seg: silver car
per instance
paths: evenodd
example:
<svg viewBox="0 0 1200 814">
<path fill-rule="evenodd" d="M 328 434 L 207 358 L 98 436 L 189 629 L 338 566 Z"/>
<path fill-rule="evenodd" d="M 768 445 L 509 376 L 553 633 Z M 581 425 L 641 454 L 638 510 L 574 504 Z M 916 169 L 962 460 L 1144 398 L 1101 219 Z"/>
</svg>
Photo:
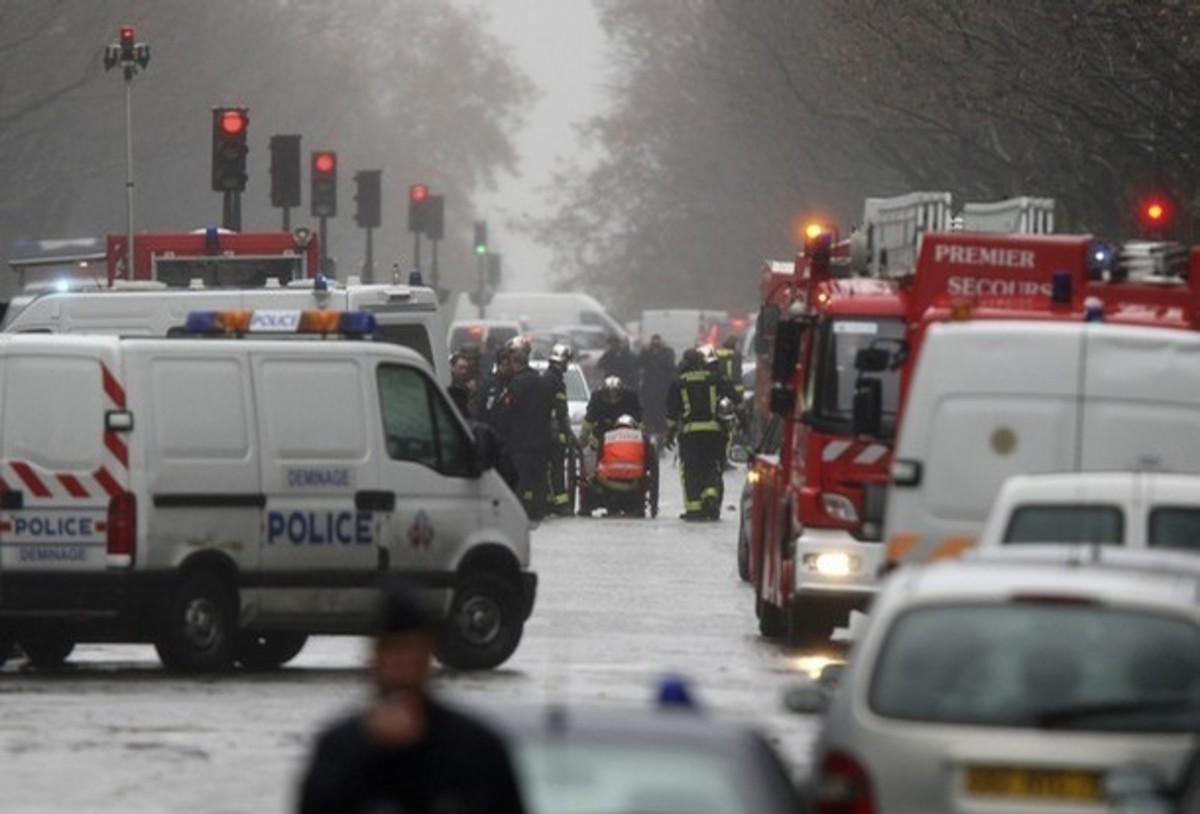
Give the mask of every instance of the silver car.
<svg viewBox="0 0 1200 814">
<path fill-rule="evenodd" d="M 1033 545 L 1019 551 L 1002 550 L 955 561 L 902 568 L 888 578 L 871 609 L 867 630 L 858 638 L 816 740 L 811 788 L 821 812 L 952 812 L 1101 812 L 1109 810 L 1108 781 L 1134 765 L 1172 787 L 1181 781 L 1187 761 L 1200 740 L 1200 559 L 1194 555 L 1170 556 L 1092 546 L 1037 551 Z"/>
</svg>

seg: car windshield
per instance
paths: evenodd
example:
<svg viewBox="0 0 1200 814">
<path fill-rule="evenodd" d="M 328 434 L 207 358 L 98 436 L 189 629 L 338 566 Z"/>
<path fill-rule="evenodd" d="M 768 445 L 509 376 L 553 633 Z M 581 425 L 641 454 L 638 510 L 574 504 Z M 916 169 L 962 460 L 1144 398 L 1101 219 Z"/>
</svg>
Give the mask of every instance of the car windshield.
<svg viewBox="0 0 1200 814">
<path fill-rule="evenodd" d="M 563 379 L 566 385 L 568 401 L 581 401 L 585 402 L 589 400 L 589 394 L 585 380 L 581 370 L 577 367 L 569 367 Z"/>
<path fill-rule="evenodd" d="M 911 610 L 896 619 L 889 631 L 871 680 L 869 700 L 872 711 L 884 717 L 936 723 L 1017 727 L 1056 726 L 1099 731 L 1200 731 L 1200 627 L 1181 618 L 1096 604 L 1066 604 L 1049 600 L 981 604 L 943 604 Z"/>
<path fill-rule="evenodd" d="M 624 743 L 585 743 L 570 741 L 523 742 L 518 751 L 516 765 L 527 808 L 534 814 L 615 814 L 621 813 L 690 814 L 748 812 L 754 809 L 743 791 L 739 790 L 738 767 L 720 755 L 685 748 Z"/>
<path fill-rule="evenodd" d="M 852 425 L 855 389 L 860 379 L 878 379 L 882 386 L 882 404 L 883 432 L 885 436 L 894 433 L 899 402 L 900 365 L 895 363 L 902 348 L 904 329 L 900 319 L 856 319 L 846 318 L 828 322 L 821 333 L 810 383 L 809 402 L 816 422 L 846 430 Z M 892 355 L 893 364 L 883 371 L 859 371 L 855 364 L 858 351 L 870 348 L 884 350 Z"/>
</svg>

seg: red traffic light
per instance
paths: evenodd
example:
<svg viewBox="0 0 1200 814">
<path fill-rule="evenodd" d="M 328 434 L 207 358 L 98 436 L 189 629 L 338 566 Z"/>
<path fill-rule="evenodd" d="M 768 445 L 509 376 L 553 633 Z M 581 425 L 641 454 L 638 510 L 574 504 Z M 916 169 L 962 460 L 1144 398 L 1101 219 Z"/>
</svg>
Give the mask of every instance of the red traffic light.
<svg viewBox="0 0 1200 814">
<path fill-rule="evenodd" d="M 223 132 L 229 135 L 234 136 L 241 134 L 246 129 L 247 123 L 247 118 L 244 112 L 236 110 L 226 110 L 221 115 L 220 122 L 220 126 Z"/>
<path fill-rule="evenodd" d="M 415 184 L 410 187 L 410 201 L 415 204 L 422 204 L 429 198 L 429 191 L 427 186 L 423 184 Z"/>
<path fill-rule="evenodd" d="M 122 45 L 132 46 L 135 39 L 135 34 L 134 27 L 130 25 L 121 25 L 119 32 L 119 37 Z"/>
<path fill-rule="evenodd" d="M 314 154 L 313 165 L 316 170 L 322 173 L 329 173 L 333 172 L 336 166 L 336 157 L 334 153 L 330 152 L 319 152 Z"/>
<path fill-rule="evenodd" d="M 1143 218 L 1148 222 L 1154 224 L 1161 224 L 1167 219 L 1168 213 L 1168 207 L 1161 201 L 1155 199 L 1144 204 L 1142 210 Z"/>
</svg>

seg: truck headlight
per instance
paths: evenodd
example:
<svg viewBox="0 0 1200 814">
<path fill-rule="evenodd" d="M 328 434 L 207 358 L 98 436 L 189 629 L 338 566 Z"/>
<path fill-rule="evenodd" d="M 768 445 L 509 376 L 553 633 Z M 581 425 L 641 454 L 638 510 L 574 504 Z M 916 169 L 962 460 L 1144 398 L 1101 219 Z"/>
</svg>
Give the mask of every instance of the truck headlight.
<svg viewBox="0 0 1200 814">
<path fill-rule="evenodd" d="M 857 523 L 859 519 L 856 508 L 851 500 L 843 495 L 825 492 L 821 494 L 820 500 L 823 511 L 830 516 L 840 521 L 850 523 Z"/>
<path fill-rule="evenodd" d="M 804 563 L 808 570 L 830 577 L 846 577 L 862 569 L 859 557 L 840 551 L 828 551 L 817 554 L 809 554 L 804 557 Z"/>
</svg>

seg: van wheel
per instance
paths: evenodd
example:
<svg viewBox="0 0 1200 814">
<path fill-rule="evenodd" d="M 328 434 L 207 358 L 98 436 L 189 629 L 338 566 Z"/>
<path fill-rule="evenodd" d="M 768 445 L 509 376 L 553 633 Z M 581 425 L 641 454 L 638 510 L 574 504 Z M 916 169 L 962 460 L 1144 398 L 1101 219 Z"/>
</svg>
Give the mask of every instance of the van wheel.
<svg viewBox="0 0 1200 814">
<path fill-rule="evenodd" d="M 504 662 L 515 650 L 522 636 L 524 622 L 519 611 L 520 604 L 518 591 L 510 581 L 492 574 L 471 573 L 462 578 L 457 586 L 449 617 L 441 624 L 436 651 L 437 658 L 448 667 L 461 670 L 491 669 Z"/>
<path fill-rule="evenodd" d="M 213 672 L 229 668 L 233 662 L 237 631 L 235 611 L 236 600 L 232 590 L 220 579 L 211 573 L 196 573 L 183 579 L 167 607 L 155 646 L 161 660 L 168 670 L 180 672 Z"/>
<path fill-rule="evenodd" d="M 297 656 L 306 644 L 307 634 L 292 632 L 263 632 L 243 631 L 239 636 L 235 657 L 236 661 L 247 670 L 264 671 L 277 669 Z"/>
<path fill-rule="evenodd" d="M 40 670 L 52 670 L 61 668 L 74 649 L 75 643 L 73 639 L 69 637 L 65 631 L 51 631 L 47 630 L 28 637 L 20 639 L 19 643 L 22 650 L 33 665 Z"/>
</svg>

